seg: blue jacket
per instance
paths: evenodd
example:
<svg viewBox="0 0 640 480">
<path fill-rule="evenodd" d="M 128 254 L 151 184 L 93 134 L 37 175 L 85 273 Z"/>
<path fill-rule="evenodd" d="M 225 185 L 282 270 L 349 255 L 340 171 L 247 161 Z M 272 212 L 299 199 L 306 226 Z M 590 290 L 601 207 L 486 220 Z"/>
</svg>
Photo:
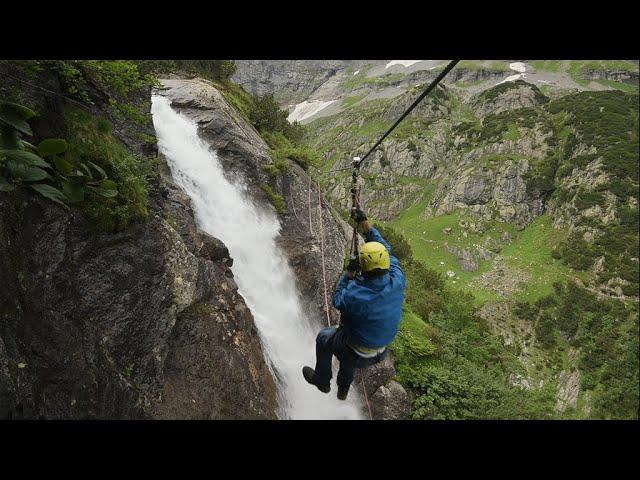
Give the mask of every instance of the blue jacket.
<svg viewBox="0 0 640 480">
<path fill-rule="evenodd" d="M 392 342 L 397 333 L 401 319 L 406 285 L 404 274 L 396 257 L 392 255 L 390 246 L 375 228 L 371 228 L 365 236 L 366 242 L 375 241 L 382 243 L 390 253 L 390 268 L 388 273 L 380 277 L 369 279 L 362 277 L 351 279 L 343 274 L 336 288 L 333 298 L 333 304 L 342 314 L 342 325 L 347 331 L 349 341 L 355 345 L 370 348 L 379 348 L 387 345 Z"/>
</svg>

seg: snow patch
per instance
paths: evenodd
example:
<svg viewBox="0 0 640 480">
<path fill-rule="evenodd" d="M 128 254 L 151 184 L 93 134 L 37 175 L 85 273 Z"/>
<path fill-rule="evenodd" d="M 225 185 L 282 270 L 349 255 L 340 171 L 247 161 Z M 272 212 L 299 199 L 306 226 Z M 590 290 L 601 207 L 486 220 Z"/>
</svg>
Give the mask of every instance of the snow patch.
<svg viewBox="0 0 640 480">
<path fill-rule="evenodd" d="M 421 60 L 391 60 L 385 67 L 385 69 L 390 67 L 394 65 L 401 65 L 406 68 L 414 64 L 423 61 Z"/>
<path fill-rule="evenodd" d="M 506 82 L 511 82 L 520 79 L 524 79 L 526 75 L 525 73 L 519 73 L 521 74 L 512 75 L 497 83 L 496 82 L 496 86 Z"/>
<path fill-rule="evenodd" d="M 526 70 L 526 64 L 522 62 L 515 62 L 509 64 L 509 68 L 520 73 L 524 73 Z"/>
<path fill-rule="evenodd" d="M 299 122 L 305 119 L 313 116 L 336 101 L 337 100 L 326 101 L 322 101 L 321 100 L 308 102 L 306 100 L 299 104 L 295 105 L 294 110 L 290 113 L 288 117 L 288 121 L 292 123 L 295 121 Z"/>
</svg>

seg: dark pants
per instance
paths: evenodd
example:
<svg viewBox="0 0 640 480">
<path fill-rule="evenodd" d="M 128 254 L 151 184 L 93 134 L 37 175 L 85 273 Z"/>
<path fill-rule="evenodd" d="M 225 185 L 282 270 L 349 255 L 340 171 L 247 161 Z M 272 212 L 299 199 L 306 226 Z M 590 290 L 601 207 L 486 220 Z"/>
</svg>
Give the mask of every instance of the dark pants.
<svg viewBox="0 0 640 480">
<path fill-rule="evenodd" d="M 321 330 L 317 336 L 316 341 L 316 355 L 317 359 L 315 369 L 317 375 L 321 386 L 328 386 L 332 377 L 332 358 L 334 354 L 337 357 L 340 363 L 339 371 L 337 377 L 337 385 L 342 388 L 349 387 L 353 381 L 356 368 L 362 368 L 373 365 L 377 363 L 384 358 L 387 350 L 371 358 L 364 358 L 355 353 L 347 344 L 346 338 L 346 333 L 344 328 L 328 327 Z"/>
</svg>

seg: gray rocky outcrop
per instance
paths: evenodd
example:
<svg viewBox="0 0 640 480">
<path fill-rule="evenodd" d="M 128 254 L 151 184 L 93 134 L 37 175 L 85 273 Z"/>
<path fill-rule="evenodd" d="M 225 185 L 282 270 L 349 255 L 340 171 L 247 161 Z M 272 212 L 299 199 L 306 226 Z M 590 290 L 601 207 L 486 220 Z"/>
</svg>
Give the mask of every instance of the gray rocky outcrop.
<svg viewBox="0 0 640 480">
<path fill-rule="evenodd" d="M 544 204 L 542 199 L 528 193 L 524 175 L 529 167 L 527 160 L 514 161 L 504 161 L 490 167 L 462 166 L 444 182 L 440 184 L 423 216 L 442 215 L 462 208 L 480 219 L 490 220 L 497 216 L 500 221 L 511 223 L 517 226 L 525 226 L 544 212 Z"/>
<path fill-rule="evenodd" d="M 411 411 L 411 407 L 413 400 L 412 394 L 406 390 L 395 379 L 396 374 L 395 365 L 395 360 L 392 352 L 388 351 L 384 359 L 379 363 L 362 371 L 357 375 L 362 376 L 360 381 L 364 381 L 368 400 L 371 411 L 371 415 L 374 420 L 400 420 L 409 418 Z M 368 411 L 364 414 L 368 417 Z"/>
<path fill-rule="evenodd" d="M 596 70 L 588 69 L 582 72 L 582 77 L 589 80 L 607 80 L 625 83 L 637 86 L 640 80 L 639 74 L 640 73 L 626 70 Z"/>
<path fill-rule="evenodd" d="M 318 88 L 338 72 L 348 67 L 357 68 L 367 61 L 333 60 L 236 60 L 236 71 L 231 79 L 241 85 L 250 93 L 260 96 L 271 94 L 278 100 L 284 103 L 297 103 L 306 99 Z"/>
<path fill-rule="evenodd" d="M 547 99 L 544 97 L 536 86 L 526 82 L 519 80 L 515 82 L 510 82 L 494 88 L 498 89 L 503 88 L 502 92 L 494 96 L 481 93 L 471 102 L 471 106 L 478 117 L 484 117 L 490 114 L 496 114 L 505 111 L 528 107 L 534 107 L 543 104 Z"/>
</svg>

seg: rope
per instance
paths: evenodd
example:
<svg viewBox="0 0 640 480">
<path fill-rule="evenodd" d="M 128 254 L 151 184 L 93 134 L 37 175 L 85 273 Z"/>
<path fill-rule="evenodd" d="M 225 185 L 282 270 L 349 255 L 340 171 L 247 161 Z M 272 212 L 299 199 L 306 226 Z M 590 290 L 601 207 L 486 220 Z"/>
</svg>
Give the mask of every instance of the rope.
<svg viewBox="0 0 640 480">
<path fill-rule="evenodd" d="M 293 200 L 293 194 L 290 192 L 289 196 L 294 214 L 297 220 L 299 220 L 295 206 L 295 202 Z"/>
<path fill-rule="evenodd" d="M 368 399 L 366 388 L 364 381 L 364 370 L 361 370 L 361 376 L 360 374 L 362 388 L 363 390 L 365 401 L 368 411 L 370 420 L 373 420 L 371 409 Z"/>
<path fill-rule="evenodd" d="M 438 76 L 401 116 L 364 156 L 360 161 L 361 165 L 367 158 L 381 143 L 414 108 L 430 93 L 459 61 L 460 60 L 452 60 L 447 66 Z"/>
<path fill-rule="evenodd" d="M 328 293 L 326 277 L 325 258 L 324 229 L 322 219 L 322 214 L 321 193 L 319 184 L 316 183 L 318 194 L 319 229 L 321 244 L 321 254 L 325 305 L 325 311 L 327 318 L 327 322 L 328 326 L 331 326 L 328 298 Z M 364 381 L 364 373 L 361 369 L 361 383 L 365 401 L 369 415 L 370 420 L 373 420 L 372 414 Z M 359 192 L 355 193 L 353 198 L 357 205 L 359 205 Z M 354 226 L 354 231 L 356 236 L 353 240 L 355 243 L 355 247 L 357 250 L 357 232 Z"/>
<path fill-rule="evenodd" d="M 309 221 L 309 226 L 311 235 L 313 236 L 314 234 L 312 226 L 311 204 L 311 177 L 309 177 L 308 196 L 308 201 Z"/>
<path fill-rule="evenodd" d="M 323 279 L 324 293 L 325 311 L 327 318 L 327 322 L 328 326 L 331 326 L 330 314 L 328 298 L 328 293 L 326 277 L 325 258 L 324 231 L 322 217 L 321 193 L 319 184 L 316 183 L 318 194 L 319 227 L 321 244 L 321 251 L 322 269 Z"/>
</svg>

